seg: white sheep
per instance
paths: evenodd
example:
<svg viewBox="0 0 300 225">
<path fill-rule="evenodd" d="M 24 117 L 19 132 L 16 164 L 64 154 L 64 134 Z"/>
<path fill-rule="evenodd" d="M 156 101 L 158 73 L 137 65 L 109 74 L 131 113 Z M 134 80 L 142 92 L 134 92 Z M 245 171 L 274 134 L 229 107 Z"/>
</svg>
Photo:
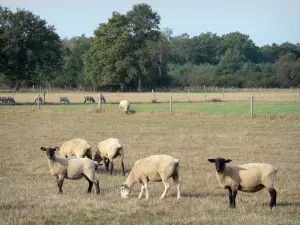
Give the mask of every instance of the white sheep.
<svg viewBox="0 0 300 225">
<path fill-rule="evenodd" d="M 121 159 L 121 163 L 123 175 L 125 175 L 124 166 L 124 150 L 123 146 L 118 139 L 114 138 L 109 138 L 105 140 L 100 142 L 99 143 L 94 157 L 94 161 L 97 161 L 99 164 L 103 159 L 107 172 L 110 163 L 110 174 L 112 174 L 112 172 L 114 164 L 113 160 L 117 157 L 119 156 Z"/>
<path fill-rule="evenodd" d="M 96 194 L 100 194 L 99 181 L 95 177 L 95 170 L 97 169 L 98 163 L 90 159 L 86 158 L 63 158 L 55 156 L 55 151 L 59 149 L 58 147 L 52 148 L 48 148 L 43 147 L 39 148 L 43 151 L 46 151 L 47 157 L 48 162 L 51 175 L 55 177 L 57 181 L 57 183 L 59 190 L 58 194 L 62 194 L 63 192 L 62 188 L 64 179 L 76 180 L 80 179 L 84 177 L 86 178 L 89 184 L 88 188 L 87 193 L 91 193 L 92 186 L 95 185 L 96 189 Z"/>
<path fill-rule="evenodd" d="M 141 191 L 138 198 L 142 198 L 144 188 L 146 192 L 146 199 L 150 198 L 149 197 L 148 190 L 148 181 L 160 182 L 162 181 L 164 183 L 165 189 L 163 193 L 160 198 L 161 200 L 165 197 L 170 187 L 168 180 L 172 177 L 177 189 L 177 199 L 180 199 L 180 191 L 179 168 L 179 161 L 180 160 L 168 155 L 152 155 L 152 156 L 138 160 L 135 163 L 125 182 L 121 186 L 121 198 L 128 198 L 130 192 L 135 183 L 139 182 L 142 184 Z"/>
<path fill-rule="evenodd" d="M 59 155 L 62 157 L 70 158 L 72 157 L 83 158 L 86 156 L 90 159 L 92 159 L 92 154 L 91 147 L 86 140 L 78 138 L 67 141 L 61 145 L 63 146 L 60 147 Z"/>
<path fill-rule="evenodd" d="M 123 101 L 120 101 L 119 108 L 124 111 L 127 112 L 129 112 L 130 108 L 130 104 L 129 101 L 125 100 L 121 100 Z"/>
<path fill-rule="evenodd" d="M 43 102 L 43 98 L 40 96 L 35 96 L 35 104 L 37 102 L 42 103 Z"/>
<path fill-rule="evenodd" d="M 220 186 L 225 189 L 229 190 L 230 207 L 235 209 L 235 201 L 238 190 L 244 192 L 249 192 L 253 193 L 261 190 L 265 187 L 269 193 L 271 198 L 269 206 L 271 208 L 276 205 L 276 201 L 277 193 L 274 187 L 275 177 L 277 170 L 271 165 L 263 163 L 252 163 L 234 166 L 230 166 L 226 165 L 233 160 L 229 159 L 225 160 L 224 158 L 217 158 L 215 159 L 208 159 L 208 162 L 215 163 L 216 169 L 216 175 Z"/>
</svg>

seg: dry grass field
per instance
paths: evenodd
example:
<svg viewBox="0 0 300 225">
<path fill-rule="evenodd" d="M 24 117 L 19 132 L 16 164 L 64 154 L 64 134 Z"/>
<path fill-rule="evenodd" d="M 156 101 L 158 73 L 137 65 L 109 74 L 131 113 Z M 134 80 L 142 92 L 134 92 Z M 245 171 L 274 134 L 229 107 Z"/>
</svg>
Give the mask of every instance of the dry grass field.
<svg viewBox="0 0 300 225">
<path fill-rule="evenodd" d="M 0 170 L 0 206 L 1 224 L 144 224 L 287 224 L 300 224 L 300 162 L 300 120 L 288 118 L 278 119 L 259 118 L 251 119 L 236 115 L 208 115 L 202 116 L 197 114 L 139 113 L 127 115 L 119 113 L 96 113 L 92 110 L 52 110 L 48 108 L 37 109 L 26 107 L 0 107 L 0 151 L 1 155 Z M 109 137 L 119 138 L 124 144 L 125 154 L 125 168 L 128 173 L 136 160 L 154 154 L 169 154 L 180 158 L 180 174 L 182 182 L 182 199 L 176 201 L 176 190 L 173 183 L 166 199 L 158 200 L 164 188 L 162 183 L 150 183 L 149 188 L 150 200 L 136 200 L 141 185 L 136 184 L 128 200 L 120 199 L 120 185 L 126 180 L 121 174 L 119 160 L 116 160 L 115 171 L 111 177 L 102 167 L 96 173 L 100 182 L 101 194 L 97 197 L 94 192 L 90 195 L 86 194 L 88 184 L 85 180 L 65 181 L 63 188 L 65 194 L 57 195 L 58 189 L 55 180 L 50 174 L 45 153 L 40 150 L 41 146 L 60 146 L 63 142 L 76 137 L 85 138 L 92 146 L 93 153 L 99 141 Z M 232 164 L 239 164 L 251 162 L 263 162 L 273 164 L 278 170 L 276 184 L 278 195 L 277 206 L 271 211 L 268 206 L 270 196 L 265 190 L 252 194 L 239 192 L 237 198 L 237 207 L 234 211 L 230 209 L 226 190 L 220 188 L 216 179 L 214 165 L 207 162 L 207 158 L 221 156 L 232 159 Z"/>
<path fill-rule="evenodd" d="M 172 101 L 177 102 L 186 102 L 190 101 L 194 102 L 201 101 L 209 101 L 213 99 L 219 99 L 225 101 L 250 101 L 251 96 L 253 95 L 256 101 L 300 101 L 299 92 L 297 89 L 292 90 L 284 89 L 280 90 L 272 89 L 270 90 L 264 89 L 261 91 L 258 89 L 250 89 L 242 91 L 233 90 L 232 93 L 229 88 L 224 94 L 221 89 L 219 93 L 185 93 L 177 92 L 173 93 L 163 92 L 159 92 L 155 93 L 149 92 L 138 93 L 134 92 L 125 92 L 121 93 L 111 92 L 105 92 L 103 93 L 108 103 L 117 102 L 121 100 L 126 99 L 131 102 L 145 103 L 149 103 L 154 100 L 158 102 L 167 102 L 170 100 L 170 96 L 172 93 Z M 96 101 L 99 97 L 99 93 L 95 92 L 45 92 L 46 102 L 59 103 L 60 96 L 67 96 L 71 103 L 83 103 L 84 99 L 84 96 L 93 96 Z M 37 96 L 37 93 L 21 93 L 0 93 L 0 96 L 13 96 L 17 102 L 21 103 L 30 102 L 34 102 L 35 96 Z M 44 97 L 42 90 L 41 96 Z"/>
</svg>

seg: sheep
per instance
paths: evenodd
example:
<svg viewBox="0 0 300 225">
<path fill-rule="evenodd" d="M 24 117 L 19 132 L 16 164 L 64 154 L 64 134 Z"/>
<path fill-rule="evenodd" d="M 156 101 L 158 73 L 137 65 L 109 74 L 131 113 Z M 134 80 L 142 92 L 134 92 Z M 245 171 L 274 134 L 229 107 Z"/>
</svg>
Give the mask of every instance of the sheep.
<svg viewBox="0 0 300 225">
<path fill-rule="evenodd" d="M 101 100 L 100 98 L 101 102 L 102 103 L 106 103 L 106 99 L 102 94 L 101 96 Z"/>
<path fill-rule="evenodd" d="M 231 208 L 236 208 L 235 198 L 236 200 L 237 191 L 248 192 L 253 193 L 261 190 L 265 187 L 269 193 L 271 198 L 269 206 L 272 210 L 272 206 L 276 206 L 276 201 L 277 193 L 274 187 L 275 177 L 277 170 L 271 165 L 263 163 L 252 163 L 234 166 L 230 166 L 226 165 L 233 160 L 229 159 L 225 160 L 224 158 L 218 158 L 214 159 L 208 159 L 209 162 L 214 163 L 216 168 L 216 175 L 220 186 L 225 189 L 229 189 L 229 199 Z"/>
<path fill-rule="evenodd" d="M 77 158 L 71 159 L 67 158 L 63 158 L 55 156 L 55 151 L 59 149 L 58 147 L 53 148 L 49 148 L 41 147 L 41 150 L 46 152 L 47 156 L 48 163 L 51 175 L 55 177 L 56 179 L 59 190 L 58 194 L 63 194 L 62 186 L 63 186 L 64 179 L 76 180 L 80 179 L 85 176 L 89 184 L 88 188 L 87 193 L 91 193 L 92 187 L 94 183 L 96 190 L 96 194 L 100 194 L 99 181 L 95 177 L 95 170 L 97 169 L 98 163 L 90 159 L 86 158 Z"/>
<path fill-rule="evenodd" d="M 40 96 L 35 96 L 35 104 L 38 100 L 40 104 L 41 103 L 43 102 L 43 98 Z"/>
<path fill-rule="evenodd" d="M 114 138 L 109 138 L 105 140 L 98 143 L 97 150 L 94 157 L 94 161 L 97 161 L 99 164 L 103 159 L 107 172 L 109 168 L 109 163 L 110 165 L 110 173 L 112 176 L 113 165 L 114 167 L 113 159 L 114 159 L 119 156 L 121 157 L 121 163 L 123 175 L 125 176 L 124 163 L 124 150 L 123 146 L 118 139 Z"/>
<path fill-rule="evenodd" d="M 70 102 L 67 97 L 63 96 L 64 97 L 60 97 L 60 103 L 70 103 Z"/>
<path fill-rule="evenodd" d="M 121 100 L 123 101 L 120 101 L 119 108 L 124 111 L 127 112 L 129 112 L 130 108 L 130 104 L 129 101 L 125 100 Z"/>
<path fill-rule="evenodd" d="M 86 156 L 88 157 L 86 158 L 92 159 L 92 154 L 91 147 L 86 140 L 78 138 L 67 141 L 61 145 L 63 146 L 60 147 L 59 155 L 62 157 L 70 158 L 75 156 L 75 157 L 79 158 L 83 158 Z"/>
<path fill-rule="evenodd" d="M 95 101 L 93 97 L 91 96 L 85 96 L 84 99 L 84 103 L 89 102 L 87 101 L 95 103 Z"/>
<path fill-rule="evenodd" d="M 171 176 L 172 177 L 177 189 L 177 199 L 180 200 L 180 191 L 179 168 L 179 161 L 180 160 L 168 155 L 153 155 L 146 158 L 141 159 L 136 161 L 125 182 L 121 186 L 121 198 L 127 198 L 131 190 L 135 183 L 139 182 L 142 184 L 141 191 L 138 197 L 140 199 L 142 196 L 145 188 L 146 194 L 145 198 L 147 199 L 149 198 L 148 189 L 148 181 L 160 182 L 162 181 L 164 183 L 165 189 L 163 193 L 159 199 L 163 199 L 166 195 L 170 187 L 168 180 Z"/>
<path fill-rule="evenodd" d="M 7 103 L 8 102 L 8 98 L 4 96 L 2 97 L 0 97 L 1 104 L 2 103 Z"/>
<path fill-rule="evenodd" d="M 8 96 L 9 97 L 5 97 L 7 98 L 7 102 L 10 103 L 15 103 L 15 101 L 14 97 Z"/>
</svg>

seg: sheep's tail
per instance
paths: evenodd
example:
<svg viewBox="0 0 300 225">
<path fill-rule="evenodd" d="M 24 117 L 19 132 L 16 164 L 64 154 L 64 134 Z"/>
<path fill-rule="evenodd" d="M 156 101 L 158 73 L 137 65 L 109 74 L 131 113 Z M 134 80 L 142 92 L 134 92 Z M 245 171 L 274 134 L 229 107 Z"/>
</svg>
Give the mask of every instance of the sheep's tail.
<svg viewBox="0 0 300 225">
<path fill-rule="evenodd" d="M 86 156 L 90 159 L 92 159 L 92 152 L 91 147 L 89 147 L 86 152 Z"/>
<path fill-rule="evenodd" d="M 117 147 L 118 149 L 119 155 L 121 155 L 123 161 L 124 159 L 124 149 L 122 145 L 120 144 L 119 143 Z"/>
<path fill-rule="evenodd" d="M 180 160 L 179 159 L 175 159 L 173 160 L 174 164 L 174 173 L 178 173 L 179 168 L 179 164 Z"/>
</svg>

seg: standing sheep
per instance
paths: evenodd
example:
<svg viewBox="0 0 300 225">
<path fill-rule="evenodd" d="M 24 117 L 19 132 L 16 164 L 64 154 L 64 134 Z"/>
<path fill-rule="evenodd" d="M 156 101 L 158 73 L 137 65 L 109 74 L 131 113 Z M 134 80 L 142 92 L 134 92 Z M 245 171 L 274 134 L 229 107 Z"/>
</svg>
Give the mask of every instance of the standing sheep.
<svg viewBox="0 0 300 225">
<path fill-rule="evenodd" d="M 10 103 L 15 103 L 15 101 L 14 97 L 8 96 L 7 98 L 7 102 Z"/>
<path fill-rule="evenodd" d="M 127 198 L 131 190 L 135 183 L 139 182 L 142 184 L 141 191 L 138 198 L 142 198 L 144 188 L 146 192 L 146 199 L 150 198 L 149 197 L 148 190 L 148 181 L 160 182 L 162 181 L 164 183 L 165 189 L 163 193 L 159 199 L 163 199 L 166 195 L 170 187 L 168 180 L 171 176 L 177 188 L 177 199 L 180 199 L 180 191 L 179 168 L 179 161 L 180 160 L 168 155 L 152 155 L 152 156 L 138 160 L 135 163 L 125 182 L 121 187 L 121 198 Z"/>
<path fill-rule="evenodd" d="M 35 104 L 38 100 L 40 104 L 41 103 L 43 102 L 43 98 L 40 96 L 35 96 Z"/>
<path fill-rule="evenodd" d="M 277 171 L 272 165 L 261 163 L 252 163 L 234 166 L 230 166 L 226 165 L 233 160 L 229 159 L 225 160 L 224 158 L 217 158 L 215 159 L 208 159 L 208 162 L 215 163 L 216 169 L 216 175 L 220 186 L 225 189 L 229 189 L 229 199 L 231 208 L 235 208 L 236 204 L 235 201 L 238 190 L 244 192 L 248 192 L 253 193 L 261 190 L 265 187 L 269 193 L 271 198 L 269 206 L 271 208 L 276 205 L 276 199 L 277 193 L 274 188 L 275 176 Z"/>
<path fill-rule="evenodd" d="M 123 101 L 120 101 L 119 108 L 124 111 L 127 112 L 129 112 L 130 108 L 130 104 L 129 101 L 125 100 L 121 100 Z"/>
<path fill-rule="evenodd" d="M 124 151 L 123 146 L 118 139 L 113 138 L 109 138 L 105 140 L 100 142 L 99 143 L 94 157 L 94 161 L 97 161 L 99 164 L 103 159 L 107 172 L 110 163 L 110 173 L 112 176 L 112 172 L 114 165 L 113 161 L 118 155 L 121 159 L 121 163 L 123 175 L 125 175 L 124 164 Z"/>
<path fill-rule="evenodd" d="M 64 179 L 76 180 L 80 179 L 84 177 L 86 178 L 89 184 L 88 188 L 87 193 L 91 193 L 92 186 L 95 184 L 96 190 L 96 194 L 100 194 L 99 181 L 95 177 L 95 171 L 97 168 L 98 164 L 92 160 L 86 158 L 72 159 L 56 157 L 54 152 L 60 148 L 57 147 L 53 148 L 49 148 L 41 147 L 41 150 L 46 152 L 47 156 L 48 163 L 51 175 L 55 177 L 57 181 L 57 183 L 59 190 L 58 194 L 62 194 L 63 192 L 62 188 Z"/>
<path fill-rule="evenodd" d="M 86 156 L 90 159 L 92 159 L 92 154 L 91 147 L 86 140 L 78 138 L 77 139 L 73 139 L 64 143 L 60 148 L 60 149 L 59 153 L 61 157 L 71 158 L 72 157 L 83 158 Z"/>
</svg>

